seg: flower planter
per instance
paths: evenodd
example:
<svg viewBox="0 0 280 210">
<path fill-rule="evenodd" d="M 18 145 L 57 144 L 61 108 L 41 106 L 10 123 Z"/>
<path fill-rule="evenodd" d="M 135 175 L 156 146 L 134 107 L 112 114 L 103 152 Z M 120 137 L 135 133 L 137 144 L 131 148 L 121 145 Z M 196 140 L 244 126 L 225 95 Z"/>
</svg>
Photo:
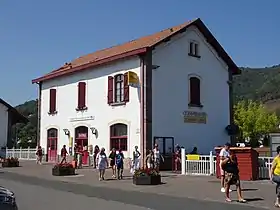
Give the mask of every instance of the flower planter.
<svg viewBox="0 0 280 210">
<path fill-rule="evenodd" d="M 2 166 L 3 168 L 8 167 L 19 167 L 19 162 L 17 161 L 13 162 L 2 162 Z"/>
<path fill-rule="evenodd" d="M 64 176 L 75 175 L 75 168 L 71 168 L 59 167 L 55 167 L 53 168 L 52 169 L 52 175 L 55 176 Z"/>
<path fill-rule="evenodd" d="M 133 184 L 138 185 L 157 185 L 161 184 L 161 176 L 159 175 L 155 175 L 157 176 L 133 176 Z"/>
</svg>

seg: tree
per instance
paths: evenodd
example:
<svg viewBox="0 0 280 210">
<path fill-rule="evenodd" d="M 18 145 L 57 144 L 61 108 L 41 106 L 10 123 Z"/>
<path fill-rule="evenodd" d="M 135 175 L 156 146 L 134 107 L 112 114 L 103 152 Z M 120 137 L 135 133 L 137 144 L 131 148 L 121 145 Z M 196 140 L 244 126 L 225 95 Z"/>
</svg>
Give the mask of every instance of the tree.
<svg viewBox="0 0 280 210">
<path fill-rule="evenodd" d="M 241 138 L 243 139 L 246 138 L 250 138 L 251 142 L 252 145 L 256 145 L 258 141 L 261 136 L 266 135 L 270 132 L 276 129 L 279 123 L 279 120 L 276 114 L 267 112 L 263 104 L 249 100 L 250 101 L 241 101 L 237 103 L 234 107 L 234 120 L 235 124 L 239 126 Z"/>
</svg>

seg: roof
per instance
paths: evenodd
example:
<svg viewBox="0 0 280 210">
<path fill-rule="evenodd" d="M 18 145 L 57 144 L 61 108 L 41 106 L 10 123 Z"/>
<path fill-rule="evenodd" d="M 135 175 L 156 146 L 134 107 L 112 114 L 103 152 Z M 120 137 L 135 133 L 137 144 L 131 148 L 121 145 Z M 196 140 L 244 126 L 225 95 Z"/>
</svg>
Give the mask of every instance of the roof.
<svg viewBox="0 0 280 210">
<path fill-rule="evenodd" d="M 19 123 L 27 123 L 29 121 L 26 117 L 19 113 L 16 109 L 1 98 L 0 99 L 0 104 L 2 104 L 8 108 L 8 110 L 12 115 L 12 122 L 13 120 L 12 124 Z"/>
<path fill-rule="evenodd" d="M 32 83 L 36 83 L 41 82 L 80 71 L 96 66 L 106 64 L 110 62 L 125 58 L 132 56 L 143 54 L 157 45 L 169 39 L 173 36 L 184 31 L 189 27 L 193 25 L 197 27 L 216 51 L 219 55 L 229 67 L 233 74 L 239 74 L 240 70 L 225 51 L 212 34 L 202 21 L 199 18 L 180 25 L 169 28 L 151 35 L 145 36 L 140 38 L 126 43 L 101 50 L 95 52 L 78 58 L 53 71 L 43 76 L 36 79 L 32 80 Z"/>
</svg>

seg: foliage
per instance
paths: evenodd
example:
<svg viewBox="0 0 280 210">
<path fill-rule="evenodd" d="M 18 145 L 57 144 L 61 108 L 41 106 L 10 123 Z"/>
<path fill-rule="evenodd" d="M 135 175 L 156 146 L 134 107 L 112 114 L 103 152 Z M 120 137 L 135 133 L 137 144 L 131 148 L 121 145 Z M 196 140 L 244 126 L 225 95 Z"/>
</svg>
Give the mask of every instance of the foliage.
<svg viewBox="0 0 280 210">
<path fill-rule="evenodd" d="M 10 145 L 10 147 L 16 145 L 16 141 L 17 143 L 20 139 L 21 144 L 20 142 L 19 146 L 23 148 L 27 148 L 28 146 L 33 147 L 37 146 L 36 145 L 37 133 L 37 120 L 38 116 L 37 111 L 37 101 L 33 100 L 24 103 L 15 107 L 18 111 L 20 113 L 29 119 L 29 122 L 26 124 L 21 124 L 21 123 L 14 126 L 13 125 L 12 133 L 13 145 Z"/>
<path fill-rule="evenodd" d="M 134 175 L 135 176 L 157 176 L 161 174 L 156 170 L 154 169 L 143 168 L 141 169 L 135 170 Z"/>
<path fill-rule="evenodd" d="M 244 101 L 244 100 L 237 103 L 234 108 L 234 118 L 235 124 L 239 126 L 241 132 L 241 136 L 244 138 L 249 138 L 253 140 L 258 140 L 260 136 L 265 135 L 274 130 L 275 130 L 279 123 L 279 120 L 275 113 L 270 113 L 264 108 L 263 104 L 249 100 L 250 101 Z"/>
<path fill-rule="evenodd" d="M 57 163 L 53 168 L 55 169 L 60 168 L 61 169 L 65 169 L 74 168 L 72 164 L 68 163 L 64 163 L 60 164 L 62 163 Z"/>
<path fill-rule="evenodd" d="M 1 161 L 2 163 L 2 167 L 19 167 L 19 160 L 17 158 L 13 158 L 13 157 L 11 158 L 6 158 Z"/>
<path fill-rule="evenodd" d="M 241 75 L 234 76 L 233 85 L 234 100 L 236 104 L 239 100 L 250 100 L 262 102 L 268 110 L 272 112 L 277 112 L 280 116 L 280 91 L 279 87 L 280 83 L 280 64 L 275 66 L 255 69 L 251 68 L 241 68 Z"/>
</svg>

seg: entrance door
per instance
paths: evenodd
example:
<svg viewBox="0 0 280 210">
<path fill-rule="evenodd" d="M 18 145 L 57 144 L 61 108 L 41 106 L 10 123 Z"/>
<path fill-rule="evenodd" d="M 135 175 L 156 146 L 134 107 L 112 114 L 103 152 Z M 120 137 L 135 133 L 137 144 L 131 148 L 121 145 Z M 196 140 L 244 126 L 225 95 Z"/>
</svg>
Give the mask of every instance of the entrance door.
<svg viewBox="0 0 280 210">
<path fill-rule="evenodd" d="M 88 127 L 82 126 L 75 128 L 75 143 L 76 143 L 78 147 L 82 147 L 83 149 L 83 153 L 82 164 L 86 165 L 90 162 L 88 162 L 89 158 L 89 153 L 87 147 L 88 149 Z"/>
<path fill-rule="evenodd" d="M 160 164 L 160 170 L 171 170 L 173 169 L 173 165 L 174 147 L 174 137 L 154 137 L 153 144 L 158 144 L 161 155 L 164 157 L 164 162 Z"/>
<path fill-rule="evenodd" d="M 48 161 L 51 162 L 56 162 L 57 158 L 57 143 L 58 137 L 57 139 L 58 134 L 58 130 L 55 128 L 50 128 L 47 132 L 47 147 L 48 153 L 47 151 L 48 157 Z"/>
</svg>

